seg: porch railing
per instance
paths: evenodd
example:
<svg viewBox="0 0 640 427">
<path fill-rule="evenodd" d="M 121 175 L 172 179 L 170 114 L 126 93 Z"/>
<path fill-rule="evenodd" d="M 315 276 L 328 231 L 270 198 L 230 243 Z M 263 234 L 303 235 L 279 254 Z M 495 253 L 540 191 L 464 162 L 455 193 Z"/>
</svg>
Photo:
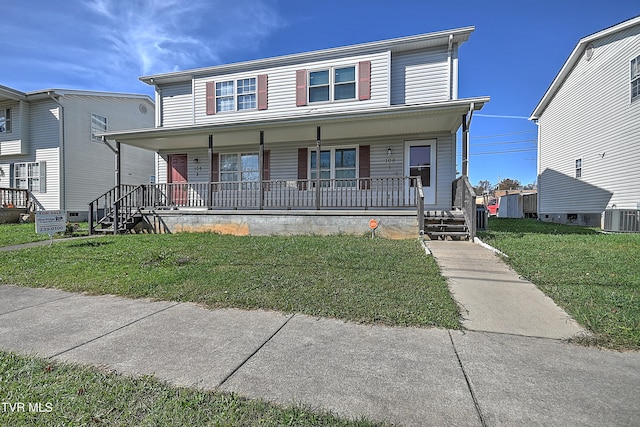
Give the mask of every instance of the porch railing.
<svg viewBox="0 0 640 427">
<path fill-rule="evenodd" d="M 473 239 L 476 235 L 476 217 L 475 194 L 474 190 L 466 176 L 462 176 L 453 182 L 453 207 L 458 208 L 462 210 L 469 233 L 470 239 Z"/>
<path fill-rule="evenodd" d="M 259 182 L 171 183 L 143 185 L 142 206 L 152 208 L 174 208 L 243 209 L 327 209 L 412 208 L 416 206 L 417 194 L 416 179 L 405 177 L 380 178 L 322 179 L 318 188 L 316 180 L 275 180 Z"/>
<path fill-rule="evenodd" d="M 29 191 L 25 189 L 5 188 L 0 188 L 0 207 L 9 208 L 24 208 L 26 209 L 29 205 Z"/>
</svg>

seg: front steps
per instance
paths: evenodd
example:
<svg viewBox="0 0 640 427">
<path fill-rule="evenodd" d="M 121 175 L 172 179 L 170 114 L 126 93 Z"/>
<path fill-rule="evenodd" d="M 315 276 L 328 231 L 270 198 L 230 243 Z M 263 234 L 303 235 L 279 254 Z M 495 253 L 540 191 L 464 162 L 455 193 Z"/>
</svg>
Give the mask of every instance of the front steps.
<svg viewBox="0 0 640 427">
<path fill-rule="evenodd" d="M 465 221 L 463 212 L 459 210 L 453 210 L 451 211 L 425 211 L 424 224 L 424 233 L 432 240 L 468 240 L 470 237 L 470 233 Z"/>
</svg>

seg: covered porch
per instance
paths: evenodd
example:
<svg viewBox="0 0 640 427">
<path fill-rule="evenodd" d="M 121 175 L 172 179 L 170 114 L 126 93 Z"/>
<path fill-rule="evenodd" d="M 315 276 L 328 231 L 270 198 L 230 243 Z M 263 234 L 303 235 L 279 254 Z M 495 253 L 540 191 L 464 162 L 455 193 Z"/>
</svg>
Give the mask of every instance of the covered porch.
<svg viewBox="0 0 640 427">
<path fill-rule="evenodd" d="M 119 167 L 116 173 L 116 186 L 112 193 L 103 195 L 91 203 L 92 218 L 99 219 L 109 216 L 116 225 L 136 215 L 153 213 L 155 218 L 180 216 L 183 221 L 200 221 L 206 213 L 231 216 L 260 215 L 273 222 L 276 215 L 319 218 L 359 216 L 370 218 L 374 214 L 388 213 L 393 217 L 407 217 L 413 237 L 424 230 L 424 212 L 447 212 L 463 208 L 454 206 L 456 173 L 456 131 L 463 126 L 463 175 L 468 165 L 467 134 L 471 115 L 489 100 L 480 98 L 407 106 L 394 106 L 354 112 L 334 112 L 317 115 L 312 110 L 294 117 L 281 117 L 204 126 L 169 127 L 105 134 L 105 141 L 110 141 L 118 158 L 121 143 L 151 149 L 157 153 L 157 173 L 154 182 L 136 187 L 122 187 Z"/>
</svg>

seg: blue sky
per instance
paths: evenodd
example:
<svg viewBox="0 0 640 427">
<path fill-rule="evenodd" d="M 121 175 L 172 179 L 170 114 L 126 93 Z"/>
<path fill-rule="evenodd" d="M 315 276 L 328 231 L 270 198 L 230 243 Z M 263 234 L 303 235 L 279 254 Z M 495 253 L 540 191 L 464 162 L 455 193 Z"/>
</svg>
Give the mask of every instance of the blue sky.
<svg viewBox="0 0 640 427">
<path fill-rule="evenodd" d="M 326 0 L 318 4 L 296 0 L 23 0 L 3 2 L 0 29 L 0 49 L 3 53 L 0 84 L 26 92 L 48 88 L 60 88 L 153 94 L 153 88 L 138 81 L 139 76 L 328 48 L 469 26 L 477 28 L 460 50 L 459 97 L 490 96 L 492 101 L 475 115 L 471 124 L 470 179 L 473 184 L 485 179 L 494 184 L 504 178 L 518 179 L 523 185 L 536 181 L 536 125 L 527 119 L 580 38 L 639 15 L 640 0 L 540 0 L 533 2 L 514 0 L 459 0 L 455 2 L 424 0 L 340 0 Z"/>
</svg>

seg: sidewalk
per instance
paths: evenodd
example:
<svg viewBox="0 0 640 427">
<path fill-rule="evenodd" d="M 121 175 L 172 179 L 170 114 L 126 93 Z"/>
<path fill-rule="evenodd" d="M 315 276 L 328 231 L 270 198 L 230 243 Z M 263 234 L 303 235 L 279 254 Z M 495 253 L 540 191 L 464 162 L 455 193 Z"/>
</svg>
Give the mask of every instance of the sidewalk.
<svg viewBox="0 0 640 427">
<path fill-rule="evenodd" d="M 483 332 L 354 325 L 335 320 L 260 311 L 208 310 L 192 304 L 128 299 L 110 296 L 87 296 L 55 290 L 0 286 L 0 349 L 93 365 L 106 365 L 122 373 L 149 374 L 178 385 L 232 391 L 250 398 L 258 397 L 284 404 L 297 403 L 330 410 L 341 416 L 353 418 L 361 416 L 406 426 L 445 425 L 635 425 L 640 417 L 637 395 L 640 385 L 640 353 L 623 353 L 578 347 L 559 340 Z"/>
</svg>

